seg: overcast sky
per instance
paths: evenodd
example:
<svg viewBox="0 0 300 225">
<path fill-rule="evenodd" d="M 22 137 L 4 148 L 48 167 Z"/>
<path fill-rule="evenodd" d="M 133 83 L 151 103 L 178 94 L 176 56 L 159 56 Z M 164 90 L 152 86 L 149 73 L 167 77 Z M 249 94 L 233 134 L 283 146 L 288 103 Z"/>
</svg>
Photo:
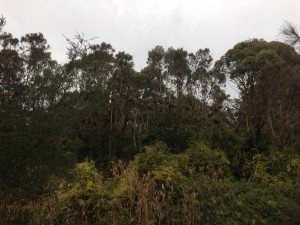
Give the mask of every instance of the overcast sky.
<svg viewBox="0 0 300 225">
<path fill-rule="evenodd" d="M 296 24 L 300 24 L 300 0 L 0 0 L 0 13 L 8 20 L 4 30 L 11 33 L 15 36 L 20 37 L 26 33 L 39 32 L 43 33 L 51 46 L 52 56 L 60 62 L 66 62 L 66 48 L 67 44 L 63 36 L 72 37 L 77 32 L 85 34 L 85 38 L 98 37 L 97 43 L 105 42 L 109 43 L 118 51 L 124 51 L 133 55 L 137 71 L 146 65 L 147 52 L 157 45 L 161 45 L 166 48 L 171 46 L 175 48 L 182 47 L 192 53 L 200 48 L 210 48 L 213 58 L 217 59 L 238 42 L 252 38 L 262 38 L 268 41 L 277 40 L 278 31 L 285 19 Z"/>
</svg>

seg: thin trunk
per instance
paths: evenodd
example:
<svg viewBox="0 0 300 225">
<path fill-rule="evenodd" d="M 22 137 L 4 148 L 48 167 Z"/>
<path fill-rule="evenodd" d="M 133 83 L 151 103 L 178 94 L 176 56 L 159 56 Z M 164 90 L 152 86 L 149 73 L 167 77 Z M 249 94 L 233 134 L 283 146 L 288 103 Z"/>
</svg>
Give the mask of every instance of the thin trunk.
<svg viewBox="0 0 300 225">
<path fill-rule="evenodd" d="M 113 123 L 113 111 L 111 106 L 110 117 L 110 128 L 109 143 L 109 159 L 111 158 L 112 146 L 112 137 Z"/>
</svg>

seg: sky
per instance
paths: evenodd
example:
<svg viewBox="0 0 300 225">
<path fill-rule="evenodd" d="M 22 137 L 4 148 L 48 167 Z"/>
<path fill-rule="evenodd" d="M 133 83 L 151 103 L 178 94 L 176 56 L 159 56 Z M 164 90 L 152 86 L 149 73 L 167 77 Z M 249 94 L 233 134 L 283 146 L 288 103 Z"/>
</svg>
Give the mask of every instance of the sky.
<svg viewBox="0 0 300 225">
<path fill-rule="evenodd" d="M 7 22 L 3 30 L 19 38 L 24 34 L 42 32 L 50 45 L 53 58 L 62 63 L 67 61 L 66 51 L 67 43 L 63 35 L 67 37 L 73 37 L 77 32 L 82 33 L 86 39 L 97 37 L 92 43 L 106 42 L 111 44 L 116 51 L 124 51 L 132 55 L 136 71 L 146 66 L 147 52 L 157 45 L 162 45 L 165 49 L 169 47 L 182 48 L 190 52 L 194 52 L 201 48 L 209 48 L 215 61 L 224 54 L 237 43 L 252 38 L 261 38 L 268 41 L 279 40 L 278 34 L 284 20 L 300 25 L 300 0 L 25 0 L 0 0 L 0 13 L 5 17 Z"/>
</svg>

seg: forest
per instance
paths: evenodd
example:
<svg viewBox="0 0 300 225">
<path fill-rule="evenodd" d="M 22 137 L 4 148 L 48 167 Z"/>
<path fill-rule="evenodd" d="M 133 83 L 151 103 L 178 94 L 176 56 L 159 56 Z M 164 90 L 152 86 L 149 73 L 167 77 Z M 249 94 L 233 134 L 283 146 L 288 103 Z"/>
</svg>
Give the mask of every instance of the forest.
<svg viewBox="0 0 300 225">
<path fill-rule="evenodd" d="M 66 37 L 67 63 L 61 64 L 52 58 L 49 44 L 42 33 L 30 33 L 18 38 L 4 31 L 6 21 L 3 16 L 0 20 L 0 225 L 30 224 L 35 225 L 121 224 L 152 225 L 246 224 L 300 224 L 300 36 L 296 27 L 287 22 L 281 27 L 281 41 L 267 41 L 259 39 L 244 40 L 231 47 L 220 59 L 213 59 L 208 48 L 190 52 L 182 48 L 156 46 L 148 52 L 147 65 L 139 71 L 135 70 L 133 57 L 125 52 L 118 52 L 108 43 L 93 44 L 78 33 L 73 37 Z M 229 86 L 239 94 L 233 99 L 227 92 Z"/>
</svg>

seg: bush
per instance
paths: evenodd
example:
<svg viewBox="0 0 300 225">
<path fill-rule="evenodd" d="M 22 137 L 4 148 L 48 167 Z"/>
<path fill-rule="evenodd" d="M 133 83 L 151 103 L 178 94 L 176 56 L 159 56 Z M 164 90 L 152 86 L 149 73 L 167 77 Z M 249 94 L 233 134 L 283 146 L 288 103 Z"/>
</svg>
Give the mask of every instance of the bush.
<svg viewBox="0 0 300 225">
<path fill-rule="evenodd" d="M 287 159 L 283 164 L 279 163 L 281 158 L 268 159 L 262 155 L 257 155 L 254 161 L 255 175 L 252 181 L 235 181 L 229 171 L 229 162 L 221 150 L 213 150 L 201 141 L 194 141 L 187 150 L 179 154 L 171 154 L 166 145 L 160 142 L 144 148 L 126 168 L 121 160 L 112 164 L 112 176 L 105 178 L 97 171 L 93 161 L 87 161 L 76 165 L 72 172 L 72 178 L 68 180 L 64 179 L 53 179 L 53 185 L 56 189 L 53 195 L 45 196 L 39 201 L 33 201 L 23 205 L 15 202 L 0 208 L 2 214 L 9 212 L 10 218 L 4 216 L 6 222 L 2 224 L 63 224 L 67 225 L 84 224 L 132 224 L 136 225 L 165 224 L 173 225 L 178 224 L 299 224 L 299 205 L 296 200 L 280 189 L 287 180 L 280 180 L 282 185 L 275 185 L 274 177 L 280 177 L 282 172 L 296 183 L 299 173 L 299 162 L 298 158 Z M 274 168 L 274 163 L 280 165 L 277 170 L 271 171 L 267 169 L 270 162 Z"/>
</svg>

